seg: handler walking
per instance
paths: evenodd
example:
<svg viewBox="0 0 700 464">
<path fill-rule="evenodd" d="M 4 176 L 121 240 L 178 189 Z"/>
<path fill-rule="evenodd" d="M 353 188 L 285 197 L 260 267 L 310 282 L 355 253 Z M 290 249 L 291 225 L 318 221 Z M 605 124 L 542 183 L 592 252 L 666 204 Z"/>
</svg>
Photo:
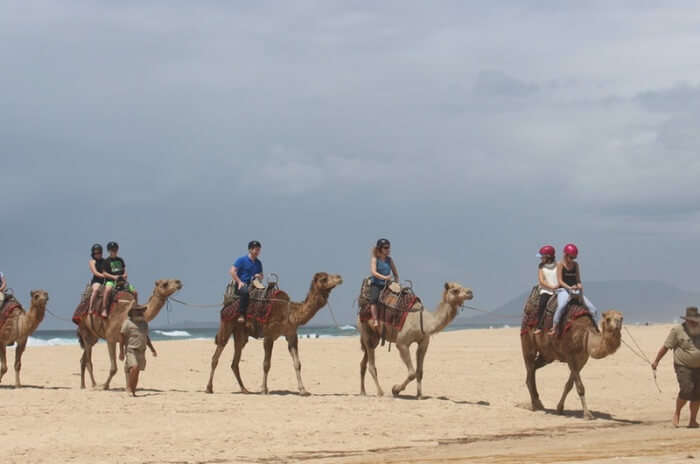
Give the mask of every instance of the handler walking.
<svg viewBox="0 0 700 464">
<path fill-rule="evenodd" d="M 674 367 L 680 388 L 676 403 L 676 408 L 673 417 L 673 425 L 678 428 L 680 420 L 680 413 L 686 402 L 690 402 L 690 413 L 689 428 L 698 428 L 697 416 L 700 405 L 700 315 L 697 307 L 687 307 L 685 317 L 681 317 L 685 322 L 678 326 L 672 328 L 664 344 L 660 349 L 655 360 L 652 364 L 652 369 L 656 370 L 659 362 L 669 349 L 673 350 L 674 356 Z"/>
<path fill-rule="evenodd" d="M 127 395 L 136 396 L 135 393 L 138 382 L 140 371 L 145 370 L 146 364 L 145 350 L 148 346 L 155 358 L 157 353 L 151 342 L 148 333 L 148 324 L 144 316 L 145 306 L 133 307 L 128 313 L 128 319 L 125 320 L 121 328 L 120 347 L 120 352 L 119 359 L 122 360 L 126 359 L 124 367 L 126 376 L 126 389 Z"/>
</svg>

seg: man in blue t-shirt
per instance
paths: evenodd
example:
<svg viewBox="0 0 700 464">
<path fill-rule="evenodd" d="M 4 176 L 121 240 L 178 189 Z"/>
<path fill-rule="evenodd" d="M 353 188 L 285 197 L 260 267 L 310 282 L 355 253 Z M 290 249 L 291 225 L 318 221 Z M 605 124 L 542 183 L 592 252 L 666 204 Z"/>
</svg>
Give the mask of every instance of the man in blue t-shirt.
<svg viewBox="0 0 700 464">
<path fill-rule="evenodd" d="M 261 242 L 254 240 L 248 243 L 248 254 L 240 257 L 236 260 L 230 270 L 231 275 L 236 284 L 235 288 L 235 292 L 240 298 L 239 306 L 240 310 L 239 323 L 245 322 L 245 317 L 249 301 L 249 285 L 253 279 L 263 279 L 263 271 L 262 264 L 258 257 L 261 251 Z"/>
</svg>

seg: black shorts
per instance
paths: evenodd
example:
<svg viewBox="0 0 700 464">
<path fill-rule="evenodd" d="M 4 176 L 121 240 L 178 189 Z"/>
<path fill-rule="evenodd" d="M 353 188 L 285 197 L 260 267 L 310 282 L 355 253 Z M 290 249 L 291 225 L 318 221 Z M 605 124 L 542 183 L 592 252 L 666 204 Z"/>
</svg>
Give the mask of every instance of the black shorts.
<svg viewBox="0 0 700 464">
<path fill-rule="evenodd" d="M 674 364 L 674 367 L 679 385 L 680 389 L 678 397 L 688 401 L 700 401 L 700 368 L 690 368 Z"/>
<path fill-rule="evenodd" d="M 378 304 L 381 291 L 383 287 L 384 286 L 380 286 L 373 283 L 370 287 L 369 294 L 369 303 L 372 304 Z"/>
</svg>

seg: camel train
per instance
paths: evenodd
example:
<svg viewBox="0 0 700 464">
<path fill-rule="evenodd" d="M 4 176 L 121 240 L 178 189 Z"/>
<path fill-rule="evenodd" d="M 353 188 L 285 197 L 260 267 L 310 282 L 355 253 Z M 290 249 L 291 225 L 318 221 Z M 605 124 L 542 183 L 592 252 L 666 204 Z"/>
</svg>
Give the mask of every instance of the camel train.
<svg viewBox="0 0 700 464">
<path fill-rule="evenodd" d="M 553 246 L 541 248 L 540 282 L 533 289 L 525 304 L 520 335 L 531 409 L 544 410 L 536 385 L 536 371 L 555 361 L 566 363 L 571 370 L 555 412 L 562 413 L 567 395 L 575 384 L 585 419 L 593 418 L 585 399 L 585 390 L 580 373 L 589 358 L 600 359 L 615 353 L 621 344 L 622 312 L 611 310 L 604 312 L 599 326 L 596 320 L 597 311 L 583 295 L 578 266 L 569 254 L 556 267 L 552 264 Z M 360 394 L 366 396 L 365 377 L 369 369 L 379 397 L 384 395 L 377 376 L 375 351 L 379 344 L 394 344 L 407 370 L 407 378 L 391 387 L 392 395 L 397 396 L 416 379 L 416 397 L 421 399 L 424 361 L 431 337 L 446 328 L 455 318 L 459 309 L 474 296 L 472 290 L 454 282 L 446 282 L 441 291 L 442 295 L 434 311 L 426 311 L 421 300 L 414 294 L 412 284 L 400 285 L 396 266 L 389 255 L 389 241 L 381 238 L 373 250 L 369 277 L 363 280 L 358 300 L 359 308 L 357 323 L 362 354 L 360 366 Z M 298 342 L 298 328 L 307 323 L 327 304 L 331 293 L 343 280 L 340 275 L 318 272 L 312 277 L 308 293 L 303 301 L 291 301 L 287 293 L 279 289 L 276 279 L 263 286 L 261 272 L 248 275 L 245 306 L 240 291 L 241 282 L 236 274 L 228 288 L 220 314 L 220 325 L 214 340 L 216 347 L 211 359 L 211 370 L 205 392 L 213 393 L 214 374 L 221 355 L 229 340 L 233 337 L 234 351 L 231 368 L 242 393 L 248 393 L 240 374 L 239 365 L 243 350 L 250 337 L 263 339 L 264 355 L 261 393 L 267 394 L 272 351 L 276 339 L 284 335 L 296 375 L 300 396 L 309 395 L 302 381 Z M 86 388 L 86 371 L 94 389 L 97 385 L 93 374 L 92 349 L 99 339 L 106 340 L 111 369 L 101 388 L 108 389 L 117 369 L 116 349 L 122 325 L 131 309 L 137 307 L 143 310 L 146 321 L 152 321 L 174 293 L 182 289 L 182 281 L 175 279 L 156 280 L 151 296 L 146 304 L 139 307 L 134 291 L 127 287 L 116 288 L 110 298 L 102 298 L 102 287 L 89 284 L 73 316 L 82 353 L 80 360 L 80 389 Z M 29 337 L 43 320 L 49 295 L 43 290 L 32 290 L 28 313 L 12 295 L 0 307 L 0 381 L 7 371 L 6 346 L 15 344 L 15 386 L 20 387 L 21 359 Z M 568 286 L 564 297 L 560 287 L 551 283 L 554 269 Z M 415 367 L 410 352 L 410 345 L 417 344 Z M 577 251 L 571 243 L 564 251 L 570 253 Z"/>
</svg>

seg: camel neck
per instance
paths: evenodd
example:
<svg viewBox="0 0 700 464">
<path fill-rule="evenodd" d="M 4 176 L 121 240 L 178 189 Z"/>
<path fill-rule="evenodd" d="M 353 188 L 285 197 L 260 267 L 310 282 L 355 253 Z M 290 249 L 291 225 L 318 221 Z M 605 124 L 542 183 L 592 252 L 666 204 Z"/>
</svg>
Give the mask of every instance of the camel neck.
<svg viewBox="0 0 700 464">
<path fill-rule="evenodd" d="M 159 312 L 165 304 L 166 299 L 154 291 L 154 292 L 149 299 L 146 305 L 146 309 L 144 314 L 145 319 L 149 322 L 153 320 L 159 313 Z"/>
<path fill-rule="evenodd" d="M 329 292 L 322 292 L 310 291 L 306 298 L 303 302 L 294 302 L 290 303 L 291 308 L 290 315 L 290 320 L 294 326 L 301 326 L 309 322 L 320 309 L 327 304 Z"/>
<path fill-rule="evenodd" d="M 24 327 L 21 333 L 32 333 L 38 326 L 42 321 L 44 317 L 45 313 L 45 305 L 33 305 L 29 309 L 27 313 L 24 318 Z"/>
<path fill-rule="evenodd" d="M 457 308 L 442 300 L 434 312 L 427 313 L 428 317 L 425 323 L 425 332 L 432 335 L 441 331 L 456 317 L 457 312 Z"/>
<path fill-rule="evenodd" d="M 619 348 L 621 341 L 621 333 L 608 330 L 603 331 L 602 333 L 596 332 L 593 328 L 589 328 L 588 333 L 587 348 L 589 355 L 595 359 L 600 359 L 612 354 Z"/>
</svg>

